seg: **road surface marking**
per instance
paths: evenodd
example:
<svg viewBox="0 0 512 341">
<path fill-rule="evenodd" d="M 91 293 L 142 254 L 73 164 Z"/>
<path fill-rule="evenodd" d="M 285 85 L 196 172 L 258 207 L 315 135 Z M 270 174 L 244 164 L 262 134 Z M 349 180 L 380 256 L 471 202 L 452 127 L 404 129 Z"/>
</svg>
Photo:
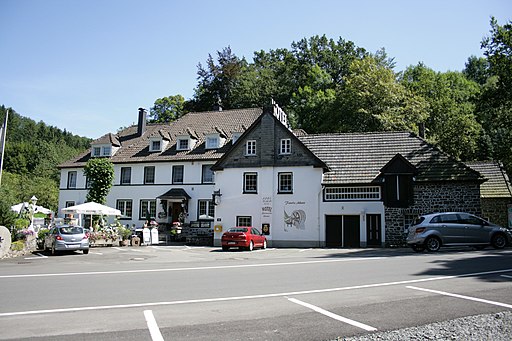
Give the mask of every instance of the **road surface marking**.
<svg viewBox="0 0 512 341">
<path fill-rule="evenodd" d="M 417 290 L 433 293 L 441 295 L 449 296 L 464 299 L 483 303 L 500 306 L 505 307 L 511 309 L 512 305 L 499 302 L 492 301 L 478 298 L 472 297 L 456 294 L 440 291 L 429 289 L 422 288 L 411 286 L 407 286 L 407 288 Z"/>
<path fill-rule="evenodd" d="M 332 318 L 341 322 L 343 322 L 357 327 L 363 329 L 367 331 L 376 331 L 377 329 L 368 325 L 349 319 L 333 313 L 313 305 L 299 300 L 294 298 L 286 298 L 292 302 L 303 306 L 324 315 Z"/>
<path fill-rule="evenodd" d="M 180 305 L 185 304 L 223 302 L 244 300 L 279 297 L 296 296 L 301 295 L 321 293 L 336 292 L 349 290 L 373 288 L 434 281 L 461 278 L 508 272 L 512 271 L 512 269 L 505 270 L 499 270 L 450 276 L 433 277 L 420 279 L 391 282 L 378 283 L 354 286 L 301 291 L 252 295 L 244 296 L 226 297 L 210 298 L 186 300 L 140 303 L 116 305 L 80 307 L 72 308 L 66 308 L 26 311 L 0 313 L 0 317 L 42 314 L 99 310 L 135 308 L 157 306 Z"/>
<path fill-rule="evenodd" d="M 36 253 L 37 257 L 25 257 L 24 259 L 28 260 L 31 259 L 41 259 L 48 258 L 47 256 L 43 255 L 40 253 Z"/>
<path fill-rule="evenodd" d="M 145 309 L 144 314 L 148 328 L 150 332 L 151 337 L 153 341 L 164 341 L 163 337 L 157 324 L 153 314 L 151 310 L 146 310 Z"/>
<path fill-rule="evenodd" d="M 133 273 L 165 272 L 184 271 L 210 270 L 229 269 L 249 268 L 258 267 L 284 266 L 293 265 L 316 264 L 325 263 L 348 262 L 354 261 L 375 260 L 383 259 L 385 257 L 368 257 L 366 258 L 357 258 L 335 259 L 325 260 L 307 261 L 295 262 L 273 263 L 250 264 L 238 265 L 217 266 L 205 267 L 174 268 L 149 269 L 129 270 L 106 271 L 94 272 L 84 272 L 62 273 L 31 274 L 15 275 L 0 275 L 0 279 L 5 278 L 15 278 L 38 277 L 72 276 L 103 275 Z M 510 268 L 508 272 L 512 271 Z"/>
<path fill-rule="evenodd" d="M 512 279 L 512 276 L 506 275 L 501 275 L 501 277 L 503 277 L 507 278 Z"/>
</svg>

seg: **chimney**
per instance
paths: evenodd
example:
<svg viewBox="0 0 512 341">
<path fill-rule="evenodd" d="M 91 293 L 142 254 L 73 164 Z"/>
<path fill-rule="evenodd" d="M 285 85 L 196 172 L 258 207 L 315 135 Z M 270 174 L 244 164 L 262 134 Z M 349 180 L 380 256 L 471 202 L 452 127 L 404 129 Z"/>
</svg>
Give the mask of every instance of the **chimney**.
<svg viewBox="0 0 512 341">
<path fill-rule="evenodd" d="M 424 139 L 425 137 L 425 124 L 422 122 L 418 124 L 419 136 L 420 137 Z"/>
<path fill-rule="evenodd" d="M 141 107 L 141 108 L 138 109 L 139 113 L 138 119 L 137 134 L 138 136 L 142 136 L 144 133 L 146 129 L 146 109 L 145 109 Z"/>
</svg>

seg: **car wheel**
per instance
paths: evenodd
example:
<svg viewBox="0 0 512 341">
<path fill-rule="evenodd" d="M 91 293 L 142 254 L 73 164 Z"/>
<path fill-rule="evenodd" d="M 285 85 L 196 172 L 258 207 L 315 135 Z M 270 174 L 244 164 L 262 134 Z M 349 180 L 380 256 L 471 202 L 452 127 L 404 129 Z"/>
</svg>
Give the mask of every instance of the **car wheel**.
<svg viewBox="0 0 512 341">
<path fill-rule="evenodd" d="M 252 240 L 251 240 L 249 245 L 248 247 L 248 251 L 253 251 L 254 247 L 254 244 Z"/>
<path fill-rule="evenodd" d="M 84 251 L 83 249 L 83 254 L 85 255 L 89 253 L 89 249 L 85 249 Z"/>
<path fill-rule="evenodd" d="M 411 247 L 414 251 L 420 253 L 418 252 L 423 252 L 425 248 L 423 247 L 425 246 L 417 245 L 411 245 Z"/>
<path fill-rule="evenodd" d="M 503 249 L 505 246 L 507 242 L 505 235 L 504 235 L 500 233 L 496 234 L 492 237 L 491 242 L 492 247 L 496 249 Z"/>
<path fill-rule="evenodd" d="M 224 251 L 228 251 L 229 249 L 229 247 L 227 246 L 222 246 L 222 250 Z"/>
<path fill-rule="evenodd" d="M 430 252 L 436 252 L 440 250 L 441 244 L 440 240 L 436 237 L 428 237 L 426 241 L 425 242 L 425 248 Z"/>
<path fill-rule="evenodd" d="M 268 241 L 264 240 L 262 248 L 265 249 L 267 248 L 267 242 Z"/>
</svg>

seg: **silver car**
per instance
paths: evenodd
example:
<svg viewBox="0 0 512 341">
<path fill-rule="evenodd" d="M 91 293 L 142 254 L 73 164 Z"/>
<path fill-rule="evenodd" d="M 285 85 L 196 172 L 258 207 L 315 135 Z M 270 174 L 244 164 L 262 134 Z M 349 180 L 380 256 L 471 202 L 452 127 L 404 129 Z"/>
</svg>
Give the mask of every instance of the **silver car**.
<svg viewBox="0 0 512 341">
<path fill-rule="evenodd" d="M 52 254 L 54 254 L 58 251 L 67 251 L 82 250 L 84 255 L 89 253 L 89 234 L 87 230 L 80 226 L 66 225 L 52 227 L 48 234 L 45 236 L 44 243 L 44 250 L 51 250 Z"/>
<path fill-rule="evenodd" d="M 467 213 L 459 212 L 448 212 L 444 213 L 436 213 L 419 216 L 409 229 L 406 240 L 408 245 L 416 252 L 420 252 L 425 249 L 431 252 L 438 251 L 441 246 L 473 246 L 480 249 L 490 245 L 497 249 L 503 248 L 512 240 L 510 231 L 476 216 Z"/>
</svg>

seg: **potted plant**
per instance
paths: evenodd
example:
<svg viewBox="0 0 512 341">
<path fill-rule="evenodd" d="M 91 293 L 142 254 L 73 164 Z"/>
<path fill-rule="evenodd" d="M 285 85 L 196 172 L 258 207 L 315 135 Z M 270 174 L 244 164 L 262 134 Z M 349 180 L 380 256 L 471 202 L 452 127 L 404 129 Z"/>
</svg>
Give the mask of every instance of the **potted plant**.
<svg viewBox="0 0 512 341">
<path fill-rule="evenodd" d="M 129 240 L 132 233 L 131 230 L 123 226 L 119 226 L 117 231 L 120 237 L 121 237 L 120 246 L 128 246 L 129 244 Z"/>
</svg>

